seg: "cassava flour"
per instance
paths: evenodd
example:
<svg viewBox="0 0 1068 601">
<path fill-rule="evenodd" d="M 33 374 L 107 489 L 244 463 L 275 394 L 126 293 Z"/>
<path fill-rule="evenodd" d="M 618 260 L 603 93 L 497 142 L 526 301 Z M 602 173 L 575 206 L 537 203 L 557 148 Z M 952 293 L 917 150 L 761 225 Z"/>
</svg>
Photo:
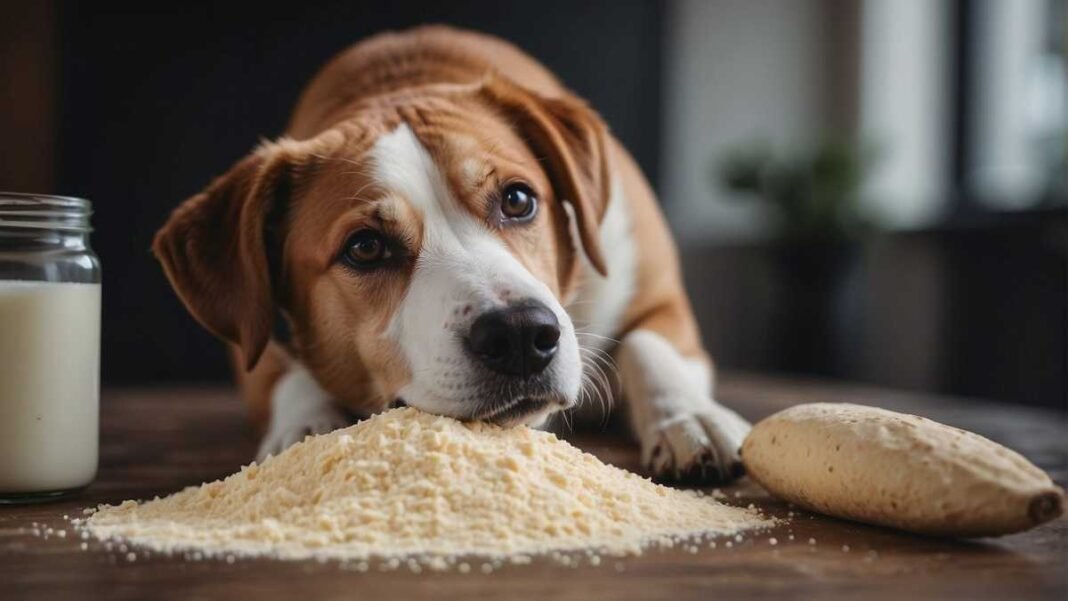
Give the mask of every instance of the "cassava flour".
<svg viewBox="0 0 1068 601">
<path fill-rule="evenodd" d="M 445 566 L 466 555 L 502 559 L 556 552 L 583 551 L 617 555 L 640 552 L 645 545 L 731 533 L 772 523 L 754 511 L 724 505 L 705 495 L 668 488 L 604 463 L 550 434 L 523 427 L 507 429 L 479 423 L 465 423 L 404 408 L 389 411 L 345 429 L 310 438 L 259 464 L 252 464 L 226 479 L 188 488 L 166 498 L 102 507 L 81 524 L 98 539 L 118 539 L 159 551 L 196 551 L 206 556 L 236 555 L 349 560 L 415 557 Z"/>
</svg>

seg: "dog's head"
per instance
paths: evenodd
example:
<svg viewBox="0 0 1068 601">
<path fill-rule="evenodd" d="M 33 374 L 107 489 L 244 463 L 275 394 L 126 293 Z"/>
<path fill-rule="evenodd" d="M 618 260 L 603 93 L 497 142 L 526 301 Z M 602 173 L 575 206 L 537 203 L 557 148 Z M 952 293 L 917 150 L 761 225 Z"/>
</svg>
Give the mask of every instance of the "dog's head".
<svg viewBox="0 0 1068 601">
<path fill-rule="evenodd" d="M 434 413 L 504 423 L 533 423 L 578 401 L 583 371 L 575 328 L 563 307 L 575 290 L 583 254 L 595 270 L 605 272 L 597 230 L 609 198 L 604 124 L 582 102 L 570 97 L 548 99 L 493 77 L 477 85 L 429 88 L 380 99 L 355 108 L 348 117 L 310 140 L 268 142 L 178 208 L 157 235 L 154 249 L 176 291 L 196 319 L 216 335 L 240 347 L 249 369 L 255 366 L 281 314 L 289 324 L 294 351 L 326 390 L 351 407 L 373 412 L 397 400 Z"/>
</svg>

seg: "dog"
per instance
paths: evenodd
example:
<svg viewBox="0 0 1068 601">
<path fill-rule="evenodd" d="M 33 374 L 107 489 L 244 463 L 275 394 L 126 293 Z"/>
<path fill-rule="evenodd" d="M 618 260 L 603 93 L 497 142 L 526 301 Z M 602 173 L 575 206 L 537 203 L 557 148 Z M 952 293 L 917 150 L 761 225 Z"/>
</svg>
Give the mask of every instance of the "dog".
<svg viewBox="0 0 1068 601">
<path fill-rule="evenodd" d="M 277 453 L 309 434 L 324 433 L 400 403 L 458 419 L 536 426 L 606 387 L 597 361 L 613 353 L 626 410 L 646 469 L 660 479 L 723 483 L 742 473 L 738 450 L 750 424 L 713 398 L 713 365 L 704 349 L 681 278 L 674 244 L 653 192 L 636 163 L 595 112 L 534 59 L 502 39 L 438 25 L 374 35 L 329 60 L 303 91 L 283 138 L 265 142 L 173 212 L 154 238 L 153 250 L 178 296 L 199 324 L 232 346 L 239 386 L 264 434 L 258 458 Z"/>
</svg>

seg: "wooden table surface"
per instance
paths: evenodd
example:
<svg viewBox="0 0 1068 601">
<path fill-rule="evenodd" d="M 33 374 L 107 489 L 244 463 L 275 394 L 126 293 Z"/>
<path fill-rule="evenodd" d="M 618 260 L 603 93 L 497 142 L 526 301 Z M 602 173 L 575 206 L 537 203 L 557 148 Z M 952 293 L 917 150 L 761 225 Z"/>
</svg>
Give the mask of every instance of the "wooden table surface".
<svg viewBox="0 0 1068 601">
<path fill-rule="evenodd" d="M 568 567 L 542 559 L 528 566 L 505 566 L 491 573 L 413 573 L 405 569 L 361 573 L 333 563 L 258 560 L 198 561 L 141 553 L 131 563 L 123 552 L 92 542 L 85 551 L 63 518 L 95 504 L 162 495 L 232 473 L 251 457 L 255 443 L 233 391 L 222 389 L 107 390 L 103 398 L 101 468 L 98 479 L 81 497 L 67 502 L 28 506 L 0 506 L 0 599 L 297 599 L 357 598 L 538 599 L 749 599 L 771 597 L 827 599 L 854 598 L 885 599 L 1068 599 L 1068 519 L 1063 518 L 1021 535 L 967 542 L 924 538 L 798 512 L 793 520 L 771 532 L 752 535 L 728 548 L 722 543 L 692 554 L 682 550 L 650 550 L 640 557 L 606 561 L 599 566 Z M 816 382 L 727 374 L 722 378 L 719 397 L 752 420 L 799 402 L 851 401 L 916 413 L 978 432 L 1020 451 L 1064 485 L 1068 480 L 1065 415 L 1003 405 Z M 608 462 L 637 470 L 636 449 L 621 436 L 595 433 L 574 435 L 572 441 Z M 786 516 L 789 509 L 746 481 L 724 489 L 731 503 L 755 503 L 773 515 Z M 34 524 L 68 531 L 67 537 L 34 535 Z"/>
</svg>

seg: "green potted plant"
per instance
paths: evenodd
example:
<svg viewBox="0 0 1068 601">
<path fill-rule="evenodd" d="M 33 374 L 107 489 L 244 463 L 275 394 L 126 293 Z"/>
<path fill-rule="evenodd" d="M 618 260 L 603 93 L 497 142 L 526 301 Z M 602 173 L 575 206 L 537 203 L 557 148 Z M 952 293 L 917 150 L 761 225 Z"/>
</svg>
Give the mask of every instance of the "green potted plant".
<svg viewBox="0 0 1068 601">
<path fill-rule="evenodd" d="M 861 211 L 861 193 L 864 176 L 872 157 L 871 153 L 855 144 L 838 141 L 825 141 L 806 151 L 787 156 L 776 155 L 766 146 L 751 145 L 731 153 L 720 167 L 719 177 L 723 185 L 747 201 L 761 202 L 771 207 L 774 218 L 773 235 L 768 246 L 776 292 L 772 328 L 776 355 L 773 362 L 779 369 L 839 376 L 847 370 L 852 352 L 859 339 L 859 280 L 863 241 L 875 228 Z"/>
</svg>

